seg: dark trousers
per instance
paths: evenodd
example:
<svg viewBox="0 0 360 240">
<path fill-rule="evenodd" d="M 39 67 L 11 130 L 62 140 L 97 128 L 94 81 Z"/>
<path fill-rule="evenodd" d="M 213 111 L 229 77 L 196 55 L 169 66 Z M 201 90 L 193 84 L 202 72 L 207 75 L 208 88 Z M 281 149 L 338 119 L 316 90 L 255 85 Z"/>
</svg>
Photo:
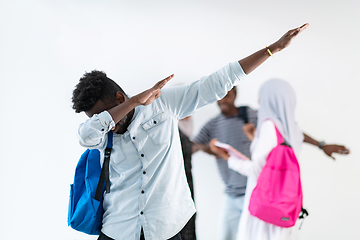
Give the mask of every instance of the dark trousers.
<svg viewBox="0 0 360 240">
<path fill-rule="evenodd" d="M 97 240 L 115 240 L 107 236 L 101 232 Z M 180 233 L 178 233 L 178 234 L 168 240 L 182 240 Z M 145 240 L 143 233 L 142 231 L 141 234 L 140 240 Z"/>
<path fill-rule="evenodd" d="M 187 180 L 191 193 L 192 198 L 194 201 L 194 191 L 192 175 L 191 171 L 192 165 L 191 161 L 192 159 L 192 143 L 188 137 L 180 130 L 179 131 L 182 148 L 182 150 L 184 161 L 185 171 Z M 196 240 L 196 230 L 195 228 L 196 212 L 181 231 L 180 234 L 181 234 L 182 240 Z"/>
<path fill-rule="evenodd" d="M 181 238 L 183 240 L 196 240 L 195 223 L 196 212 L 192 217 L 180 232 Z"/>
</svg>

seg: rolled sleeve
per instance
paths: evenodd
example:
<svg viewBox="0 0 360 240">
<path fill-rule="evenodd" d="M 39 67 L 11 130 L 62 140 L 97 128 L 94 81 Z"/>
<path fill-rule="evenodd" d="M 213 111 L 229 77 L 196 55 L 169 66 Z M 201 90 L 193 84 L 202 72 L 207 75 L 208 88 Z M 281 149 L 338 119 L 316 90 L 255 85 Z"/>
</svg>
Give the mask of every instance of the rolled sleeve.
<svg viewBox="0 0 360 240">
<path fill-rule="evenodd" d="M 107 132 L 108 132 L 116 125 L 112 118 L 110 114 L 106 111 L 100 113 L 95 115 L 83 123 L 79 127 L 78 133 L 79 141 L 80 145 L 92 149 L 96 148 L 101 149 L 105 147 L 106 141 L 104 138 Z"/>
<path fill-rule="evenodd" d="M 246 75 L 238 62 L 233 62 L 206 77 L 204 77 L 197 81 L 189 85 L 186 85 L 169 88 L 162 91 L 160 98 L 172 113 L 179 119 L 192 115 L 196 110 L 208 104 L 213 103 L 222 98 L 236 85 L 245 78 Z"/>
<path fill-rule="evenodd" d="M 246 75 L 241 66 L 239 63 L 240 62 L 234 62 L 227 65 L 227 66 L 219 70 L 220 73 L 225 72 L 222 74 L 224 79 L 226 77 L 231 84 L 229 87 L 228 91 L 235 85 L 236 85 L 246 77 Z"/>
</svg>

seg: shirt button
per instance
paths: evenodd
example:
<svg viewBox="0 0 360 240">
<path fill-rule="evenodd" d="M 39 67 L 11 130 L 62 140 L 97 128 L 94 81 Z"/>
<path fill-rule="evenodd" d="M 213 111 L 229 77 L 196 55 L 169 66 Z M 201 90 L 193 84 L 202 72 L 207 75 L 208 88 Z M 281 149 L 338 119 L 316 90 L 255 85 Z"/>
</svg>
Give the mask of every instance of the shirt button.
<svg viewBox="0 0 360 240">
<path fill-rule="evenodd" d="M 153 123 L 156 124 L 157 123 L 154 119 Z"/>
<path fill-rule="evenodd" d="M 141 211 L 140 214 L 143 215 L 143 211 Z"/>
<path fill-rule="evenodd" d="M 143 174 L 146 174 L 146 171 L 143 171 Z"/>
<path fill-rule="evenodd" d="M 133 137 L 131 138 L 134 140 L 137 138 Z"/>
<path fill-rule="evenodd" d="M 146 192 L 143 190 L 140 192 L 143 194 Z"/>
<path fill-rule="evenodd" d="M 144 157 L 144 154 L 141 154 L 141 157 Z"/>
</svg>

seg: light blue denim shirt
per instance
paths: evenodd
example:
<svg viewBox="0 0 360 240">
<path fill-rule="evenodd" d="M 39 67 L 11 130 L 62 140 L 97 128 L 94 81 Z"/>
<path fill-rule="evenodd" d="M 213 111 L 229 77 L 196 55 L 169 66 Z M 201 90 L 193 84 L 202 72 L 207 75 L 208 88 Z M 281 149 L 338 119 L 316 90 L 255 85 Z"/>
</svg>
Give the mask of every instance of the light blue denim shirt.
<svg viewBox="0 0 360 240">
<path fill-rule="evenodd" d="M 124 134 L 113 134 L 113 147 L 110 163 L 110 179 L 111 185 L 110 192 L 104 196 L 103 234 L 118 240 L 139 240 L 142 226 L 146 240 L 163 240 L 171 238 L 181 230 L 196 211 L 194 205 L 186 179 L 178 129 L 178 120 L 193 114 L 196 110 L 225 96 L 230 89 L 246 76 L 238 62 L 231 63 L 212 74 L 189 85 L 178 86 L 163 89 L 160 97 L 150 105 L 136 107 L 134 115 L 130 125 Z M 108 111 L 95 115 L 80 125 L 78 133 L 81 146 L 89 148 L 96 148 L 100 150 L 103 160 L 103 152 L 107 143 L 107 133 L 115 124 Z"/>
</svg>

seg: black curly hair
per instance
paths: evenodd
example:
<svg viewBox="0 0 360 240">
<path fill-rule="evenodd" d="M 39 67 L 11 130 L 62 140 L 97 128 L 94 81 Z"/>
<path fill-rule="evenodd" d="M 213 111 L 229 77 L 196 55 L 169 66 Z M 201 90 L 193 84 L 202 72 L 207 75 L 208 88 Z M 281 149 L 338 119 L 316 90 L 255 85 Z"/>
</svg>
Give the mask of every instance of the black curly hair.
<svg viewBox="0 0 360 240">
<path fill-rule="evenodd" d="M 127 96 L 123 90 L 119 85 L 109 78 L 108 78 L 104 72 L 96 70 L 84 74 L 80 79 L 73 92 L 72 100 L 73 104 L 72 108 L 78 113 L 90 110 L 95 104 L 99 99 L 105 102 L 116 101 L 116 93 L 120 92 Z"/>
</svg>

